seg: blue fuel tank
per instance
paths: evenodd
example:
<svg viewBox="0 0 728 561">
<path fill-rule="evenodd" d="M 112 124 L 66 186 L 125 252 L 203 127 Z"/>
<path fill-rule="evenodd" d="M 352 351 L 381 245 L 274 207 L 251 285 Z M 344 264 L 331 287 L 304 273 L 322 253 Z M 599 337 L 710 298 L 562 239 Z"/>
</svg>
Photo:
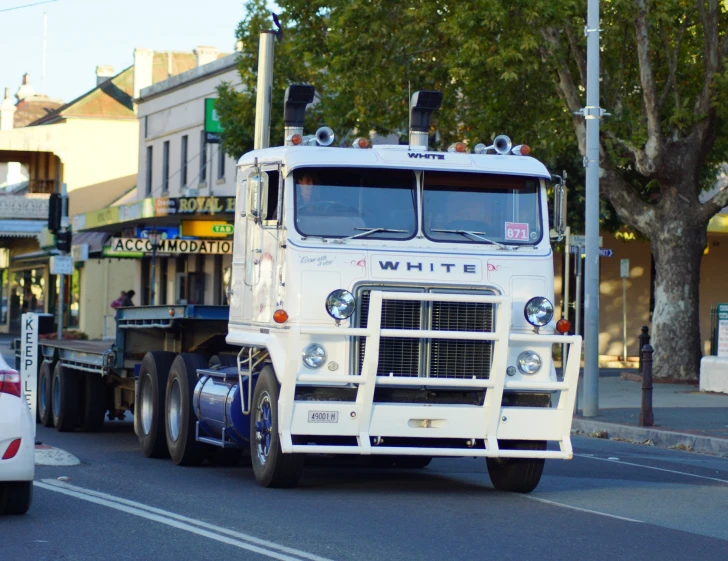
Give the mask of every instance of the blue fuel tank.
<svg viewBox="0 0 728 561">
<path fill-rule="evenodd" d="M 223 429 L 227 439 L 232 439 L 239 445 L 248 442 L 250 437 L 250 417 L 242 412 L 241 394 L 237 366 L 213 368 L 198 371 L 199 380 L 195 388 L 193 399 L 193 408 L 199 422 L 199 436 L 217 439 L 223 442 Z M 244 373 L 242 398 L 247 400 L 248 386 L 248 375 Z"/>
</svg>

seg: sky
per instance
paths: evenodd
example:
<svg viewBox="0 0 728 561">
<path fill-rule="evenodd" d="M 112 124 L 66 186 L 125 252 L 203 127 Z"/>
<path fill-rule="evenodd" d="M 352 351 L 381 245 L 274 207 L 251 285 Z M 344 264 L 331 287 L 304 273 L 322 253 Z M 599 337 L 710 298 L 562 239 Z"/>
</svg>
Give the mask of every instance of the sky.
<svg viewBox="0 0 728 561">
<path fill-rule="evenodd" d="M 45 94 L 68 102 L 96 86 L 95 70 L 97 65 L 112 65 L 116 73 L 133 64 L 133 50 L 138 47 L 162 51 L 191 51 L 199 45 L 216 47 L 222 52 L 234 52 L 236 24 L 243 18 L 243 0 L 127 0 L 120 2 L 105 0 L 58 0 L 54 2 L 10 11 L 3 10 L 43 0 L 0 0 L 0 88 L 9 87 L 13 97 L 21 83 L 22 75 L 27 72 L 37 93 L 41 93 L 43 13 L 47 13 Z"/>
</svg>

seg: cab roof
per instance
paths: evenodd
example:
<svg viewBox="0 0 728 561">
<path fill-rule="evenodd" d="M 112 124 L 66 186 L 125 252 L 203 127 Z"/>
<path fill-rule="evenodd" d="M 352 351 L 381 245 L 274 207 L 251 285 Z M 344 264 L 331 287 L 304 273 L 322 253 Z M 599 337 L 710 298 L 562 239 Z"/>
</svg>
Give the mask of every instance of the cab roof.
<svg viewBox="0 0 728 561">
<path fill-rule="evenodd" d="M 550 179 L 551 175 L 540 161 L 527 156 L 426 151 L 420 147 L 410 147 L 406 145 L 376 145 L 369 149 L 310 146 L 281 146 L 252 151 L 243 155 L 238 162 L 239 167 L 254 165 L 256 158 L 261 165 L 281 162 L 286 169 L 285 173 L 304 167 L 375 167 L 468 172 L 526 176 Z"/>
</svg>

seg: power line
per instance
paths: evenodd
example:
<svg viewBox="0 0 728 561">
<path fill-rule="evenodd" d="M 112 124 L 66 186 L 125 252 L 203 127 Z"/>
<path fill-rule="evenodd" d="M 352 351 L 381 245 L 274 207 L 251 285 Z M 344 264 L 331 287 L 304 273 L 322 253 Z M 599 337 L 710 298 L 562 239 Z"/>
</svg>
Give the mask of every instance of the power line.
<svg viewBox="0 0 728 561">
<path fill-rule="evenodd" d="M 9 8 L 0 9 L 0 12 L 4 12 L 16 10 L 20 9 L 49 3 L 55 2 L 58 0 L 45 0 L 43 1 L 30 4 L 22 5 Z"/>
</svg>

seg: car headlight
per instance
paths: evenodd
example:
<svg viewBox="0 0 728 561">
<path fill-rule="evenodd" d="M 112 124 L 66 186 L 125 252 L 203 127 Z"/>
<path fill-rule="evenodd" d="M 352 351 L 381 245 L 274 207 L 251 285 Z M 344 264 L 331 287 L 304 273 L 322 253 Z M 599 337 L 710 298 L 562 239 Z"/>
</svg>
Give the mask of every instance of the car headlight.
<svg viewBox="0 0 728 561">
<path fill-rule="evenodd" d="M 542 363 L 541 357 L 535 351 L 525 351 L 518 355 L 517 362 L 519 371 L 525 374 L 529 375 L 536 374 L 541 369 Z"/>
<path fill-rule="evenodd" d="M 552 320 L 554 313 L 554 308 L 552 303 L 547 298 L 539 296 L 530 299 L 526 304 L 524 308 L 524 315 L 526 320 L 535 327 L 542 327 L 546 325 Z"/>
<path fill-rule="evenodd" d="M 302 353 L 302 361 L 307 368 L 314 369 L 320 368 L 326 361 L 327 355 L 325 350 L 321 345 L 313 343 L 307 346 Z"/>
<path fill-rule="evenodd" d="M 330 316 L 337 320 L 341 320 L 349 318 L 354 312 L 356 308 L 356 303 L 354 297 L 349 291 L 342 289 L 338 289 L 331 292 L 326 299 L 326 310 Z"/>
</svg>

